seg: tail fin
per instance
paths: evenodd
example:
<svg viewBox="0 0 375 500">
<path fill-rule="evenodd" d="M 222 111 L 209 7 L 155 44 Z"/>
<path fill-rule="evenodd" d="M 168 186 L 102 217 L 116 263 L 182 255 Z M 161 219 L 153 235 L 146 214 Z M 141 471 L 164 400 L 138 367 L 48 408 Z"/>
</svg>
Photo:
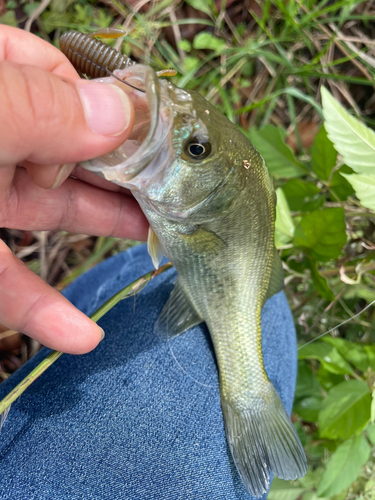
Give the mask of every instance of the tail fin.
<svg viewBox="0 0 375 500">
<path fill-rule="evenodd" d="M 227 438 L 234 461 L 243 482 L 248 491 L 255 497 L 260 497 L 268 491 L 271 473 L 282 479 L 292 480 L 304 476 L 307 470 L 306 458 L 302 445 L 294 428 L 274 387 L 270 384 L 271 397 L 267 397 L 253 407 L 238 410 L 234 406 L 222 399 L 222 406 Z"/>
</svg>

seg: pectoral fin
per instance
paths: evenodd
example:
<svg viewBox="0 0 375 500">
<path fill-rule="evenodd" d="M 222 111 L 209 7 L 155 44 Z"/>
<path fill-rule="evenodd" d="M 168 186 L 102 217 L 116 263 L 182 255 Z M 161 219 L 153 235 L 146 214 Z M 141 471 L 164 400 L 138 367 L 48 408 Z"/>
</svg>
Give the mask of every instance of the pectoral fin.
<svg viewBox="0 0 375 500">
<path fill-rule="evenodd" d="M 192 327 L 203 322 L 203 321 L 196 312 L 186 297 L 186 295 L 177 278 L 175 285 L 158 319 L 158 329 L 164 334 L 169 337 L 172 337 L 180 334 Z"/>
<path fill-rule="evenodd" d="M 147 248 L 148 252 L 151 257 L 155 269 L 158 269 L 161 262 L 163 258 L 163 251 L 159 242 L 158 238 L 153 230 L 150 225 L 149 230 L 147 244 Z"/>
<path fill-rule="evenodd" d="M 215 256 L 219 254 L 226 246 L 225 242 L 215 233 L 201 226 L 197 226 L 191 233 L 185 234 L 180 234 L 180 238 L 186 241 L 188 245 L 193 251 L 197 253 Z"/>
<path fill-rule="evenodd" d="M 273 268 L 267 292 L 265 301 L 271 297 L 282 290 L 284 286 L 284 274 L 282 266 L 282 261 L 275 247 L 275 255 Z"/>
</svg>

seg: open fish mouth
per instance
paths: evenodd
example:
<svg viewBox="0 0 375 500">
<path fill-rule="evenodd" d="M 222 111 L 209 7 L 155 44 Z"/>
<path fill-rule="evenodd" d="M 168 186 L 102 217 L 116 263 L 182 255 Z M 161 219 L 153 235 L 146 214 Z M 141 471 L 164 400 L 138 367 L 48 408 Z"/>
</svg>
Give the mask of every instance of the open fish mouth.
<svg viewBox="0 0 375 500">
<path fill-rule="evenodd" d="M 124 84 L 112 77 L 108 77 L 96 80 L 105 83 L 111 83 L 120 86 L 121 90 L 127 93 L 135 108 L 135 123 L 131 134 L 128 138 L 119 148 L 108 154 L 81 163 L 82 167 L 97 174 L 114 183 L 126 187 L 128 182 L 142 172 L 150 163 L 166 140 L 173 124 L 173 115 L 171 111 L 170 100 L 166 92 L 162 92 L 158 78 L 152 68 L 142 65 L 136 65 L 122 70 L 116 70 L 114 73 L 118 79 L 127 81 L 131 86 Z"/>
</svg>

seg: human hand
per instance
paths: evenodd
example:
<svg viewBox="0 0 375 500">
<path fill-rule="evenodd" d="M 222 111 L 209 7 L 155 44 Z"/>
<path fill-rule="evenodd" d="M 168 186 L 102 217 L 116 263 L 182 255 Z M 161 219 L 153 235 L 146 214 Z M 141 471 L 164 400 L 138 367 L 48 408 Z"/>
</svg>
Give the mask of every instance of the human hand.
<svg viewBox="0 0 375 500">
<path fill-rule="evenodd" d="M 81 80 L 67 58 L 57 49 L 35 36 L 23 31 L 6 26 L 0 26 L 0 227 L 28 230 L 51 230 L 58 229 L 101 236 L 112 236 L 146 240 L 148 224 L 137 203 L 127 191 L 103 180 L 75 166 L 76 162 L 99 156 L 117 148 L 130 134 L 134 121 L 134 109 L 126 94 L 113 85 Z M 93 349 L 102 338 L 102 330 L 59 293 L 32 272 L 14 256 L 4 242 L 0 240 L 0 323 L 11 329 L 21 331 L 51 348 L 75 354 L 85 353 Z M 74 169 L 74 179 L 68 178 Z"/>
</svg>

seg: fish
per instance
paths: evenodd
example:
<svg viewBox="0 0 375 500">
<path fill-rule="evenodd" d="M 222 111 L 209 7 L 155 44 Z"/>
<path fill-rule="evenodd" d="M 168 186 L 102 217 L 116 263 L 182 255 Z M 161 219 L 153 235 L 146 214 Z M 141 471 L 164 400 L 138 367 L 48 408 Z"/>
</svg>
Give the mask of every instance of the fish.
<svg viewBox="0 0 375 500">
<path fill-rule="evenodd" d="M 236 467 L 246 489 L 256 498 L 268 491 L 272 474 L 289 481 L 302 477 L 307 471 L 306 457 L 300 440 L 264 367 L 262 351 L 261 310 L 267 299 L 283 288 L 283 273 L 281 261 L 274 244 L 276 198 L 273 184 L 263 158 L 245 135 L 229 120 L 197 92 L 178 88 L 169 81 L 159 79 L 150 67 L 137 64 L 114 72 L 114 77 L 103 77 L 98 81 L 118 84 L 134 103 L 136 119 L 132 134 L 119 149 L 107 155 L 84 162 L 82 166 L 115 183 L 130 189 L 150 223 L 148 249 L 156 268 L 164 255 L 173 263 L 178 275 L 174 288 L 158 319 L 159 330 L 165 331 L 169 337 L 179 335 L 195 325 L 205 322 L 212 340 L 218 365 L 221 404 L 227 441 Z M 129 84 L 121 86 L 121 80 Z"/>
</svg>

